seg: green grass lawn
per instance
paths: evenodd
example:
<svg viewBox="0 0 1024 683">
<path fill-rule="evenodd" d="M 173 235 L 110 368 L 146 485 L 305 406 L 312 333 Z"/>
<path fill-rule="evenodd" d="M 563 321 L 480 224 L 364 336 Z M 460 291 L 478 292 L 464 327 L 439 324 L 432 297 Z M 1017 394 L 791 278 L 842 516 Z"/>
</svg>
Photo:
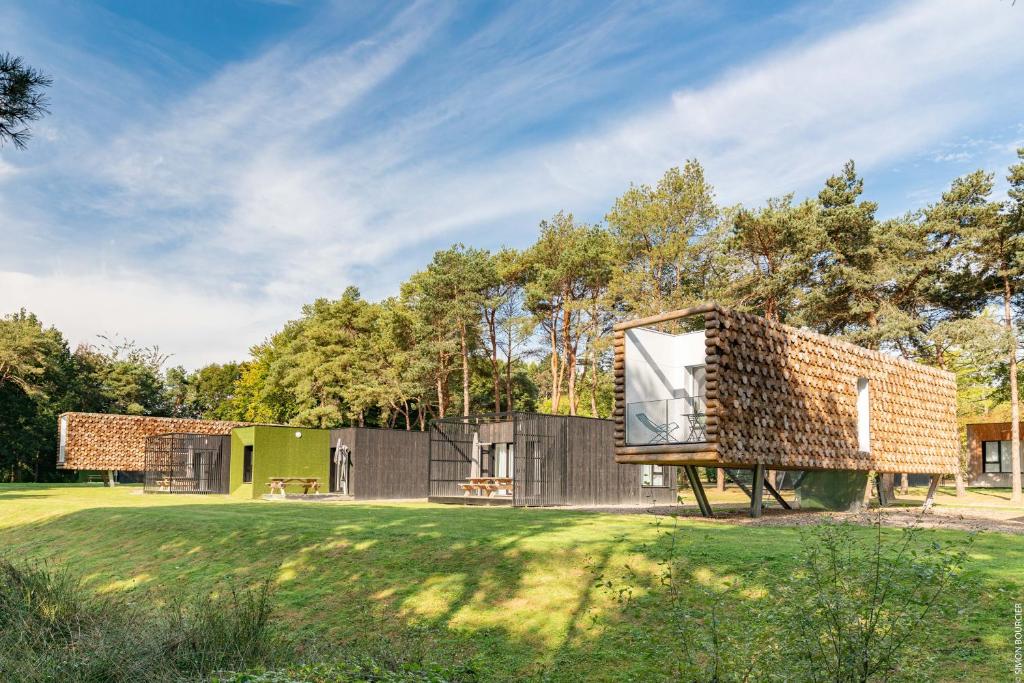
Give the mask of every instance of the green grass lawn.
<svg viewBox="0 0 1024 683">
<path fill-rule="evenodd" d="M 221 579 L 274 581 L 280 614 L 298 631 L 340 652 L 388 641 L 397 652 L 444 661 L 472 662 L 487 677 L 502 680 L 548 674 L 553 680 L 656 680 L 664 674 L 668 634 L 659 629 L 658 589 L 641 598 L 644 613 L 621 613 L 611 594 L 594 586 L 594 571 L 617 573 L 626 563 L 642 573 L 658 571 L 647 547 L 661 538 L 648 515 L 615 515 L 551 509 L 469 508 L 414 504 L 351 504 L 240 502 L 223 497 L 140 495 L 135 487 L 104 488 L 93 485 L 0 485 L 0 548 L 14 557 L 45 558 L 65 563 L 85 576 L 94 591 L 126 591 L 145 604 L 167 601 L 175 595 L 213 590 Z M 1024 601 L 1024 536 L 982 534 L 975 543 L 965 589 L 957 597 L 963 609 L 931 651 L 941 660 L 944 681 L 1008 680 L 1013 602 Z M 702 550 L 691 580 L 712 586 L 728 575 L 741 583 L 751 619 L 772 607 L 772 584 L 794 570 L 801 530 L 778 526 L 741 526 L 687 519 L 679 523 Z M 939 531 L 950 539 L 961 532 Z"/>
</svg>

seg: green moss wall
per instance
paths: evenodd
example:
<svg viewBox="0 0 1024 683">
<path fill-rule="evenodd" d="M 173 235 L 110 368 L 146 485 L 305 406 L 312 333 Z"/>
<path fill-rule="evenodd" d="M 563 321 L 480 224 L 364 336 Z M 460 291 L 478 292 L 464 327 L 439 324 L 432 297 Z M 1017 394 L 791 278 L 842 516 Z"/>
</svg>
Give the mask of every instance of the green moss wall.
<svg viewBox="0 0 1024 683">
<path fill-rule="evenodd" d="M 253 484 L 246 484 L 242 483 L 244 445 L 254 445 L 255 427 L 245 427 L 232 430 L 231 435 L 231 451 L 229 485 L 229 491 L 230 495 L 246 498 L 253 498 Z"/>
<path fill-rule="evenodd" d="M 233 430 L 230 485 L 230 494 L 247 498 L 258 498 L 269 491 L 267 484 L 270 477 L 316 477 L 320 479 L 323 492 L 327 490 L 330 465 L 329 461 L 330 431 L 297 427 L 256 426 Z M 243 453 L 246 445 L 253 445 L 253 484 L 242 484 Z M 301 488 L 291 484 L 288 492 L 301 492 Z"/>
</svg>

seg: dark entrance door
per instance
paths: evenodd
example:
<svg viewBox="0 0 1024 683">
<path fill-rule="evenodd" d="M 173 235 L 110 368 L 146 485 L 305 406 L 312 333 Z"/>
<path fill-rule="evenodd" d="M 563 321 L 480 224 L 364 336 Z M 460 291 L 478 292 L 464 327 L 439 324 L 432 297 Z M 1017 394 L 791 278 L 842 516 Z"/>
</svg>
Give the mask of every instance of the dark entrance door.
<svg viewBox="0 0 1024 683">
<path fill-rule="evenodd" d="M 336 492 L 337 472 L 338 465 L 336 461 L 336 447 L 330 447 L 330 459 L 329 482 L 328 490 L 332 493 Z"/>
</svg>

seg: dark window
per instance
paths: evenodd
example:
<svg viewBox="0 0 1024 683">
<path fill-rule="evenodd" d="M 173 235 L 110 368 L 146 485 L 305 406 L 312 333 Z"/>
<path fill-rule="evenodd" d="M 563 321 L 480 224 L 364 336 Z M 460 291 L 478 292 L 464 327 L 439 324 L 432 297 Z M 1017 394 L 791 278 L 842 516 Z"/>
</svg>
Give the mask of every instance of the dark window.
<svg viewBox="0 0 1024 683">
<path fill-rule="evenodd" d="M 253 479 L 253 446 L 249 445 L 244 447 L 243 460 L 243 468 L 242 479 L 243 483 L 252 483 Z"/>
<path fill-rule="evenodd" d="M 1011 443 L 1008 439 L 1004 441 L 986 441 L 982 443 L 983 463 L 983 473 L 1008 473 L 1012 472 L 1012 464 Z"/>
</svg>

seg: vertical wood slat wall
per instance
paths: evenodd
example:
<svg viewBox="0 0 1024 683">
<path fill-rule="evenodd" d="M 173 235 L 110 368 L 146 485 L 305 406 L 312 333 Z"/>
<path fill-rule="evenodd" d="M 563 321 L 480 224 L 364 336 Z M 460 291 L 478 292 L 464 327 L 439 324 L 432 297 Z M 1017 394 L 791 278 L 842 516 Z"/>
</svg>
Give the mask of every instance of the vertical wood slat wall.
<svg viewBox="0 0 1024 683">
<path fill-rule="evenodd" d="M 428 485 L 429 436 L 427 432 L 352 427 L 331 430 L 331 448 L 336 447 L 339 438 L 350 448 L 352 461 L 351 480 L 351 493 L 357 499 L 396 499 L 427 498 L 429 490 Z"/>
<path fill-rule="evenodd" d="M 663 474 L 665 486 L 659 487 L 642 487 L 641 482 L 641 465 L 616 464 L 614 454 L 614 439 L 615 423 L 611 420 L 567 417 L 568 497 L 572 505 L 614 505 L 625 504 L 672 503 L 676 502 L 677 478 L 677 467 L 665 466 Z"/>
<path fill-rule="evenodd" d="M 688 449 L 667 446 L 632 448 L 625 445 L 625 330 L 694 315 L 704 315 L 707 376 L 707 433 L 723 465 L 745 467 L 760 463 L 776 469 L 836 469 L 901 473 L 948 474 L 958 469 L 959 457 L 955 377 L 950 373 L 749 314 L 726 310 L 713 303 L 615 326 L 615 439 L 617 456 L 649 451 L 652 460 L 674 450 L 684 458 Z M 868 379 L 871 452 L 858 450 L 857 379 Z"/>
<path fill-rule="evenodd" d="M 431 427 L 430 497 L 463 496 L 458 484 L 468 478 L 471 468 L 473 432 L 480 429 L 481 441 L 489 441 L 492 435 L 503 424 L 514 425 L 515 474 L 514 505 L 636 505 L 672 503 L 676 501 L 677 467 L 664 467 L 664 487 L 641 487 L 641 465 L 622 465 L 615 462 L 613 437 L 615 426 L 611 420 L 559 415 L 517 413 L 493 418 L 474 416 L 434 421 Z"/>
<path fill-rule="evenodd" d="M 225 494 L 229 492 L 231 437 L 227 435 L 185 434 L 163 434 L 147 437 L 145 443 L 145 470 L 143 480 L 143 491 L 150 493 Z"/>
</svg>

